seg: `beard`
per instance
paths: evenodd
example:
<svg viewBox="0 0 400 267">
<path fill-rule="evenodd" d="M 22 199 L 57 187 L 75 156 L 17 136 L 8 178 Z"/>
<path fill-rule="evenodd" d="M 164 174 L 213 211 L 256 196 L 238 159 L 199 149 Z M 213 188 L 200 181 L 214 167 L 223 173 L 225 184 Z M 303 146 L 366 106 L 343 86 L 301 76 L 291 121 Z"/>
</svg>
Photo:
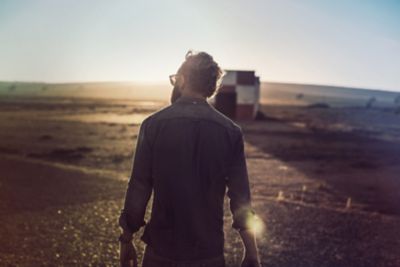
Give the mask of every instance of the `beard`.
<svg viewBox="0 0 400 267">
<path fill-rule="evenodd" d="M 173 103 L 181 96 L 181 93 L 179 87 L 175 86 L 174 86 L 171 96 L 170 100 L 172 104 Z"/>
</svg>

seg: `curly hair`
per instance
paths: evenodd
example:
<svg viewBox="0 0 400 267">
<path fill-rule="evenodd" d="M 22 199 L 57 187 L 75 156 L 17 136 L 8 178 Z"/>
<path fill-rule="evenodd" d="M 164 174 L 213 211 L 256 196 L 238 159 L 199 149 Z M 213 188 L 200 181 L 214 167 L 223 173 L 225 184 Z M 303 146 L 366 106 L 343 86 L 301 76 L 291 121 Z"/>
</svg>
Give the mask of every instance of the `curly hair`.
<svg viewBox="0 0 400 267">
<path fill-rule="evenodd" d="M 216 91 L 220 85 L 220 82 L 224 72 L 214 60 L 212 56 L 205 52 L 198 52 L 196 53 L 190 50 L 186 53 L 185 59 L 178 71 L 179 74 L 183 75 L 185 81 L 190 88 L 206 97 L 211 97 Z"/>
</svg>

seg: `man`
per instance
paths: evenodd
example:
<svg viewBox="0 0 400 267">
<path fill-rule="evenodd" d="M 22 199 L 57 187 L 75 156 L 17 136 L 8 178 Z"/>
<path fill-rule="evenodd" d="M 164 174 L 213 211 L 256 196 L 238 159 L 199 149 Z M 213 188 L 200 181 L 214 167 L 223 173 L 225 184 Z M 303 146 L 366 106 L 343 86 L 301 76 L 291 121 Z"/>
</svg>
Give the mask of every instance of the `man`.
<svg viewBox="0 0 400 267">
<path fill-rule="evenodd" d="M 223 205 L 226 186 L 233 218 L 233 227 L 238 230 L 243 241 L 245 249 L 242 267 L 260 267 L 254 232 L 251 228 L 254 213 L 251 207 L 249 184 L 244 151 L 243 135 L 240 127 L 208 104 L 206 99 L 215 93 L 222 75 L 222 70 L 209 54 L 203 52 L 197 53 L 189 52 L 177 73 L 169 77 L 174 87 L 171 98 L 172 104 L 145 119 L 140 128 L 132 170 L 125 199 L 125 204 L 119 219 L 119 223 L 123 230 L 119 239 L 121 243 L 120 250 L 121 265 L 127 264 L 132 259 L 137 265 L 136 252 L 132 243 L 132 235 L 145 225 L 144 232 L 141 239 L 147 244 L 143 260 L 143 267 L 185 266 L 224 267 L 225 263 L 223 255 L 224 243 L 223 220 Z M 144 219 L 147 204 L 154 190 L 151 217 L 147 225 Z"/>
</svg>

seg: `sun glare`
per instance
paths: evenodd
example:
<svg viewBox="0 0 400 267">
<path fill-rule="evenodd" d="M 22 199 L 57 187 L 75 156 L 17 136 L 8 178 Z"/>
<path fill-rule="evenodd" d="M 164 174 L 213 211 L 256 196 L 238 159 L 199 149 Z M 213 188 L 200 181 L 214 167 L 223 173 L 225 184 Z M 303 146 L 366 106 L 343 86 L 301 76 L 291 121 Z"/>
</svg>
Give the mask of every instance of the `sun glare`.
<svg viewBox="0 0 400 267">
<path fill-rule="evenodd" d="M 265 225 L 261 218 L 259 216 L 255 215 L 255 216 L 250 217 L 247 222 L 248 225 L 251 230 L 257 235 L 259 235 L 265 232 Z"/>
</svg>

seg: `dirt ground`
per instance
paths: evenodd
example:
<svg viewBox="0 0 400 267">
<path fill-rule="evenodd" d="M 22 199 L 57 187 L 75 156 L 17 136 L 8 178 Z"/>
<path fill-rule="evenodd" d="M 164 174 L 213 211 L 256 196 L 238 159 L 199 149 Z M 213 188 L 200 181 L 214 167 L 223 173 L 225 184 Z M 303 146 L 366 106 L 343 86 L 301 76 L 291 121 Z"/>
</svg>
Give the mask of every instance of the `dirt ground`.
<svg viewBox="0 0 400 267">
<path fill-rule="evenodd" d="M 380 110 L 367 110 L 352 108 L 309 109 L 305 107 L 264 106 L 263 110 L 267 117 L 260 121 L 241 122 L 246 142 L 246 151 L 254 208 L 265 224 L 265 229 L 258 237 L 262 266 L 400 266 L 400 183 L 398 175 L 400 166 L 399 116 Z M 140 121 L 131 121 L 139 115 L 145 116 L 160 106 L 134 102 L 65 101 L 61 104 L 48 101 L 35 101 L 8 100 L 0 102 L 0 238 L 0 266 L 118 266 L 117 218 L 121 209 Z M 230 228 L 231 218 L 226 205 L 225 222 L 226 243 L 225 252 L 227 266 L 239 266 L 242 255 L 242 248 L 238 234 Z M 140 258 L 144 244 L 138 241 L 140 234 L 136 238 Z"/>
</svg>

